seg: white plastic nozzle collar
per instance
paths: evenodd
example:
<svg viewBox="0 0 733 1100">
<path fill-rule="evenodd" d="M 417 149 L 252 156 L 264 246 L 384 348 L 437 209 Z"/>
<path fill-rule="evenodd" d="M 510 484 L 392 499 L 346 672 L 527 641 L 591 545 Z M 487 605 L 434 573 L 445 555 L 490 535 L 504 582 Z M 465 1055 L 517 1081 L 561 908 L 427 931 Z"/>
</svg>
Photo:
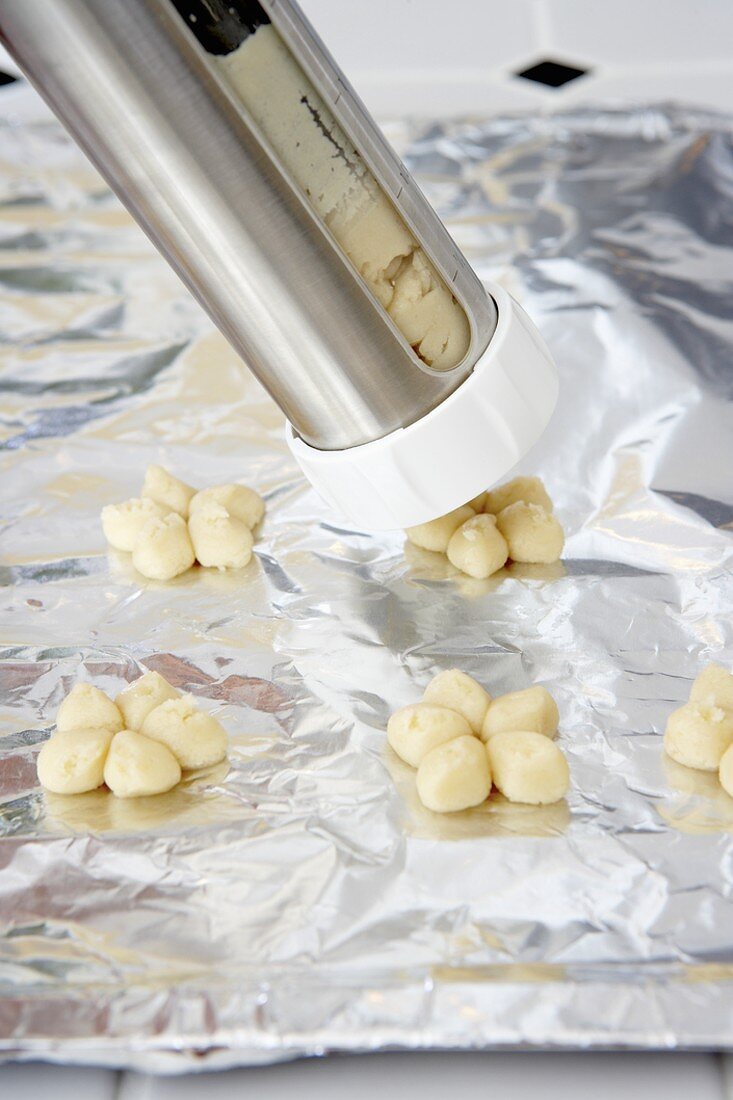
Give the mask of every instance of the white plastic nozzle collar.
<svg viewBox="0 0 733 1100">
<path fill-rule="evenodd" d="M 287 441 L 303 472 L 326 502 L 349 520 L 368 530 L 388 530 L 414 526 L 445 514 L 495 484 L 515 466 L 540 437 L 550 419 L 558 397 L 558 377 L 551 355 L 537 329 L 517 302 L 499 286 L 487 288 L 497 305 L 498 322 L 494 335 L 469 377 L 433 410 L 414 423 L 377 440 L 341 451 L 317 450 L 303 441 L 287 423 Z"/>
</svg>

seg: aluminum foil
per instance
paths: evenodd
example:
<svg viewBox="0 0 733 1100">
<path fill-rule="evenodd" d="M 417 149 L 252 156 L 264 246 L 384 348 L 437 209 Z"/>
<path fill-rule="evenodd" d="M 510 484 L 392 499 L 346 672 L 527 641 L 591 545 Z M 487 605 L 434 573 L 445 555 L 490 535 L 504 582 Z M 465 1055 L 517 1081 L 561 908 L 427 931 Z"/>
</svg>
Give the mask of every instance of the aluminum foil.
<svg viewBox="0 0 733 1100">
<path fill-rule="evenodd" d="M 0 1043 L 4 1057 L 89 1061 L 167 1071 L 273 1061 L 301 1054 L 396 1047 L 733 1047 L 733 805 L 712 776 L 679 768 L 663 758 L 660 731 L 705 661 L 733 662 L 733 423 L 733 163 L 730 118 L 675 107 L 584 111 L 449 124 L 393 123 L 386 128 L 482 277 L 502 280 L 541 326 L 561 369 L 563 394 L 553 425 L 522 469 L 544 475 L 568 534 L 565 560 L 556 567 L 514 566 L 484 583 L 461 578 L 438 557 L 406 548 L 399 534 L 373 536 L 343 524 L 305 484 L 284 447 L 281 416 L 31 92 L 16 86 L 0 98 L 0 292 L 3 573 L 1 693 Z M 573 783 L 567 802 L 545 808 L 511 806 L 495 796 L 482 809 L 441 819 L 418 807 L 412 775 L 384 750 L 390 711 L 416 699 L 437 669 L 458 665 L 498 693 L 542 681 L 557 695 Z M 145 668 L 156 668 L 218 715 L 231 735 L 231 766 L 192 777 L 170 795 L 130 804 L 100 791 L 73 800 L 43 795 L 34 762 L 63 694 L 80 678 L 114 692 Z M 97 517 L 102 504 L 134 495 L 151 460 L 197 485 L 242 478 L 265 493 L 268 512 L 253 564 L 242 574 L 191 572 L 168 586 L 143 582 L 123 556 L 108 555 Z"/>
</svg>

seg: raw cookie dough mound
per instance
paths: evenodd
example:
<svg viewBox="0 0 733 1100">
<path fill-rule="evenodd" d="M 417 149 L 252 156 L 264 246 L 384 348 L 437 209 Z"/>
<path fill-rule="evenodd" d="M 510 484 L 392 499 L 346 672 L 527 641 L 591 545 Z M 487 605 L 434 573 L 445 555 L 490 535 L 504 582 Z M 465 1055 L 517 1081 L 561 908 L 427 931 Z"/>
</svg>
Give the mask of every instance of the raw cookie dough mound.
<svg viewBox="0 0 733 1100">
<path fill-rule="evenodd" d="M 451 537 L 459 527 L 474 515 L 474 510 L 465 504 L 443 516 L 429 522 L 408 528 L 405 533 L 407 537 L 413 544 L 430 551 L 446 553 Z"/>
<path fill-rule="evenodd" d="M 728 795 L 733 796 L 733 744 L 724 753 L 721 759 L 719 769 L 719 779 L 722 786 Z"/>
<path fill-rule="evenodd" d="M 124 730 L 114 736 L 111 744 L 104 768 L 104 780 L 114 795 L 120 798 L 141 797 L 165 793 L 175 786 L 181 778 L 181 769 L 177 760 L 167 747 L 134 731 Z"/>
<path fill-rule="evenodd" d="M 497 527 L 497 522 L 493 516 L 481 514 L 470 518 L 459 527 L 451 537 L 448 545 L 447 554 L 449 560 L 456 568 L 477 579 L 484 579 L 503 567 L 509 555 L 507 543 Z"/>
<path fill-rule="evenodd" d="M 183 769 L 191 770 L 207 767 L 218 763 L 227 756 L 227 733 L 215 718 L 197 709 L 192 696 L 184 696 L 163 703 L 149 713 L 143 724 L 141 732 L 146 736 L 165 745 L 174 755 Z"/>
<path fill-rule="evenodd" d="M 664 737 L 664 749 L 672 759 L 685 766 L 707 771 L 717 771 L 724 753 L 733 742 L 733 714 L 718 707 L 688 703 L 672 713 L 668 719 Z"/>
<path fill-rule="evenodd" d="M 493 782 L 509 801 L 538 805 L 551 804 L 563 798 L 569 786 L 569 770 L 564 755 L 555 743 L 547 737 L 531 731 L 500 732 L 493 736 L 486 745 Z"/>
<path fill-rule="evenodd" d="M 141 497 L 150 498 L 187 519 L 189 512 L 189 504 L 196 490 L 173 476 L 164 468 L 158 465 L 151 465 L 146 469 Z"/>
<path fill-rule="evenodd" d="M 162 518 L 149 520 L 144 526 L 137 539 L 132 556 L 133 566 L 146 578 L 164 581 L 169 580 L 189 569 L 195 563 L 195 556 L 185 519 L 174 511 Z"/>
<path fill-rule="evenodd" d="M 248 528 L 254 529 L 264 516 L 265 504 L 261 496 L 251 488 L 235 484 L 225 484 L 208 488 L 197 492 L 190 501 L 189 510 L 189 517 L 193 517 L 201 508 L 208 504 L 220 505 L 234 518 L 246 524 Z"/>
<path fill-rule="evenodd" d="M 430 810 L 442 813 L 464 810 L 484 802 L 491 791 L 491 777 L 488 756 L 482 743 L 473 736 L 463 736 L 438 746 L 426 754 L 420 763 L 417 774 L 417 790 L 422 803 Z"/>
<path fill-rule="evenodd" d="M 413 767 L 417 768 L 427 753 L 444 743 L 463 736 L 471 736 L 472 732 L 468 721 L 460 714 L 443 706 L 439 706 L 427 703 L 419 703 L 402 707 L 390 717 L 387 729 L 388 742 L 400 758 Z"/>
<path fill-rule="evenodd" d="M 104 767 L 110 744 L 115 735 L 110 729 L 98 728 L 66 729 L 57 733 L 43 745 L 37 759 L 37 775 L 42 786 L 52 792 L 65 795 L 80 794 L 96 789 L 104 782 Z"/>
<path fill-rule="evenodd" d="M 189 520 L 189 531 L 195 554 L 201 565 L 221 569 L 242 568 L 248 564 L 252 556 L 253 540 L 250 528 L 242 521 L 230 515 L 226 508 L 210 500 L 201 505 Z"/>
<path fill-rule="evenodd" d="M 56 719 L 57 730 L 62 731 L 73 729 L 106 729 L 114 733 L 125 727 L 123 717 L 117 706 L 103 691 L 91 684 L 80 683 L 75 685 L 59 706 Z"/>
<path fill-rule="evenodd" d="M 150 498 L 133 498 L 119 504 L 106 505 L 101 511 L 101 520 L 104 534 L 109 544 L 120 551 L 132 552 L 136 540 L 147 521 L 154 518 L 161 518 L 168 513 L 169 509 Z"/>
<path fill-rule="evenodd" d="M 180 697 L 180 693 L 155 671 L 149 671 L 130 684 L 117 696 L 115 701 L 124 721 L 124 728 L 139 732 L 145 719 L 150 712 L 167 700 Z"/>
<path fill-rule="evenodd" d="M 483 510 L 490 513 L 497 514 L 507 507 L 519 501 L 526 503 L 533 503 L 542 507 L 549 512 L 553 512 L 553 504 L 540 478 L 520 476 L 501 486 L 487 492 L 485 498 Z"/>
<path fill-rule="evenodd" d="M 423 697 L 425 702 L 447 707 L 462 715 L 468 722 L 474 734 L 480 734 L 491 698 L 481 685 L 469 675 L 457 669 L 450 669 L 438 673 L 427 686 Z"/>
<path fill-rule="evenodd" d="M 733 711 L 733 673 L 716 664 L 710 664 L 699 674 L 693 683 L 689 698 L 690 703 L 719 707 L 725 710 Z"/>
<path fill-rule="evenodd" d="M 554 516 L 543 507 L 537 504 L 518 501 L 502 510 L 496 518 L 497 527 L 506 540 L 510 557 L 517 562 L 548 564 L 559 560 L 564 546 L 564 535 L 561 525 Z"/>
<path fill-rule="evenodd" d="M 485 506 L 488 493 L 489 492 L 485 491 L 466 503 L 478 514 L 485 511 Z"/>
<path fill-rule="evenodd" d="M 556 704 L 550 693 L 543 687 L 539 685 L 506 694 L 491 701 L 484 719 L 481 736 L 486 741 L 498 733 L 517 730 L 530 731 L 552 738 L 556 734 L 559 723 L 559 712 Z"/>
</svg>

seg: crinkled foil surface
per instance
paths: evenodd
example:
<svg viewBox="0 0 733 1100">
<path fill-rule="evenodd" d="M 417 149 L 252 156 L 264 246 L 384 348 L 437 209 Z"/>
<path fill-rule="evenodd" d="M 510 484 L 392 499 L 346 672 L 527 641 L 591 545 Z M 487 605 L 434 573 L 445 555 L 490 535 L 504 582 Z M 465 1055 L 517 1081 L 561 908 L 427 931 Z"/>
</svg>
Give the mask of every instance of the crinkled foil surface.
<svg viewBox="0 0 733 1100">
<path fill-rule="evenodd" d="M 0 1033 L 3 1055 L 175 1070 L 273 1061 L 305 1053 L 390 1047 L 733 1047 L 733 805 L 712 776 L 679 768 L 662 758 L 661 730 L 706 660 L 733 662 L 733 421 L 733 163 L 730 119 L 679 108 L 612 109 L 450 124 L 392 124 L 389 133 L 481 275 L 502 280 L 537 320 L 561 367 L 562 397 L 552 427 L 522 469 L 544 475 L 569 536 L 562 566 L 513 567 L 482 584 L 454 575 L 440 558 L 406 549 L 399 534 L 374 536 L 346 526 L 307 487 L 284 447 L 281 416 L 31 92 L 18 85 L 0 98 L 0 278 L 2 521 Z M 419 809 L 411 774 L 385 752 L 385 723 L 392 709 L 415 700 L 436 670 L 458 665 L 499 693 L 542 680 L 557 695 L 574 786 L 566 802 L 542 809 L 508 805 L 495 797 L 479 811 L 440 818 Z M 81 677 L 114 692 L 145 668 L 156 668 L 218 714 L 231 736 L 231 767 L 195 777 L 167 796 L 131 804 L 99 791 L 73 800 L 42 795 L 34 764 L 62 695 Z M 134 495 L 149 461 L 161 462 L 195 485 L 242 478 L 266 494 L 268 512 L 253 564 L 242 574 L 193 572 L 168 585 L 145 583 L 123 557 L 108 556 L 98 518 L 102 504 Z"/>
</svg>

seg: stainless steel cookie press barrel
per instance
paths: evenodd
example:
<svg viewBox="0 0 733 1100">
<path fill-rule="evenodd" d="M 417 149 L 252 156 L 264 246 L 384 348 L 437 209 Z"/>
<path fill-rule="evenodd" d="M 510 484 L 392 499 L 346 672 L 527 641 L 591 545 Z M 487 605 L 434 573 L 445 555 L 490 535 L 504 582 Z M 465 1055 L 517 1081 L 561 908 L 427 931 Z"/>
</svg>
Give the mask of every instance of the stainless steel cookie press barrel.
<svg viewBox="0 0 733 1100">
<path fill-rule="evenodd" d="M 366 528 L 393 528 L 426 521 L 470 499 L 509 471 L 541 434 L 555 406 L 557 383 L 550 355 L 528 318 L 501 287 L 484 288 L 296 5 L 288 0 L 0 0 L 0 39 L 108 182 L 288 417 L 288 442 L 308 477 L 332 505 Z M 458 359 L 442 362 L 450 345 Z M 383 268 L 374 258 L 383 243 Z"/>
</svg>

